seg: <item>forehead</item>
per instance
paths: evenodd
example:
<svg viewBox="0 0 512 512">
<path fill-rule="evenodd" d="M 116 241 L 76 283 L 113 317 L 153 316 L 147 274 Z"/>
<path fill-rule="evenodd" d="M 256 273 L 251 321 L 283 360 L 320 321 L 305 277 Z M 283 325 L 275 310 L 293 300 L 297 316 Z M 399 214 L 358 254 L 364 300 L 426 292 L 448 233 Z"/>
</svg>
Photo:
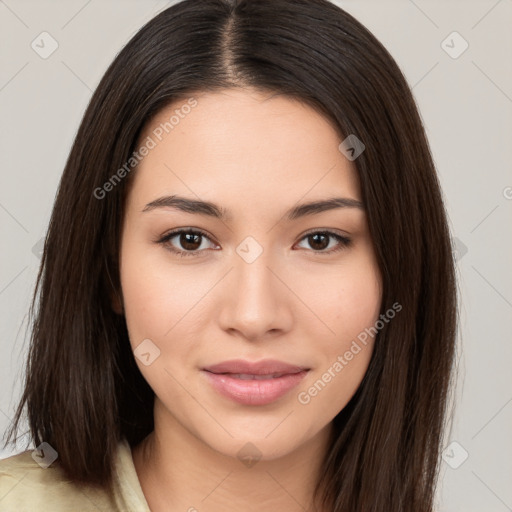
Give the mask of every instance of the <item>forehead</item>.
<svg viewBox="0 0 512 512">
<path fill-rule="evenodd" d="M 144 127 L 139 144 L 152 140 L 152 148 L 139 164 L 134 177 L 133 192 L 149 200 L 152 196 L 179 191 L 205 198 L 220 200 L 224 193 L 245 201 L 257 201 L 259 196 L 268 199 L 270 193 L 274 200 L 298 201 L 304 196 L 311 198 L 337 192 L 348 197 L 359 198 L 359 184 L 355 166 L 338 149 L 342 139 L 331 121 L 308 105 L 287 96 L 246 89 L 228 89 L 216 92 L 198 92 L 166 106 Z"/>
</svg>

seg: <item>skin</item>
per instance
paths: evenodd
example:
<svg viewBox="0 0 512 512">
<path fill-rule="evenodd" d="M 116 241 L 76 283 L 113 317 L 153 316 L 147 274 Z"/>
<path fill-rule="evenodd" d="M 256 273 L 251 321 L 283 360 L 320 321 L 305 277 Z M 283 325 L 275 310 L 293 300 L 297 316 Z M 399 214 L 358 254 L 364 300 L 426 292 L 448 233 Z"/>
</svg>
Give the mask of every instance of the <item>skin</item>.
<svg viewBox="0 0 512 512">
<path fill-rule="evenodd" d="M 368 367 L 373 348 L 372 340 L 306 404 L 300 403 L 297 394 L 308 390 L 350 347 L 356 336 L 377 321 L 381 302 L 381 281 L 364 209 L 351 207 L 339 208 L 288 221 L 283 214 L 297 204 L 336 196 L 361 200 L 357 169 L 337 148 L 343 139 L 331 122 L 310 107 L 284 96 L 243 89 L 193 94 L 199 104 L 147 154 L 133 175 L 126 206 L 120 255 L 122 303 L 117 306 L 125 315 L 133 350 L 146 338 L 161 352 L 147 367 L 136 357 L 137 365 L 156 395 L 154 409 L 155 430 L 133 450 L 133 461 L 144 493 L 152 511 L 286 510 L 290 512 L 318 509 L 313 501 L 313 488 L 325 454 L 333 420 L 355 393 Z M 236 358 L 257 361 L 270 358 L 311 368 L 300 385 L 269 405 L 241 405 L 219 394 L 209 383 L 201 367 Z M 213 202 L 230 211 L 233 217 L 227 221 L 166 207 L 142 211 L 150 201 L 173 194 Z M 195 228 L 208 232 L 193 247 L 178 235 L 164 245 L 156 241 L 175 228 Z M 248 235 L 255 239 L 264 252 L 248 264 L 235 250 Z M 346 236 L 353 242 L 337 252 L 328 252 L 341 245 L 333 236 L 326 239 L 324 245 L 304 233 L 324 229 Z M 141 142 L 187 101 L 178 102 L 163 109 L 143 130 Z M 262 458 L 250 468 L 241 461 L 236 452 L 251 442 Z M 169 249 L 196 251 L 199 256 L 181 257 Z"/>
</svg>

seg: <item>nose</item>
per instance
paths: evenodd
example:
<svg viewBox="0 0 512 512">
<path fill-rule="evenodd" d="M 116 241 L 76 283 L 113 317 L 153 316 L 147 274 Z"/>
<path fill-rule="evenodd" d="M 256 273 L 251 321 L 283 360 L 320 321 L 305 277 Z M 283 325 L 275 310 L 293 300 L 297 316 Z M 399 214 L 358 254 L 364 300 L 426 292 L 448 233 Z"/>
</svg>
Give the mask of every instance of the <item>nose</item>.
<svg viewBox="0 0 512 512">
<path fill-rule="evenodd" d="M 229 333 L 253 342 L 274 337 L 287 331 L 291 328 L 292 320 L 292 307 L 293 294 L 286 286 L 286 277 L 280 271 L 280 266 L 271 260 L 264 251 L 253 262 L 249 262 L 235 253 L 233 259 L 233 268 L 227 277 L 227 283 L 223 296 L 222 309 L 219 316 L 219 324 L 222 329 Z"/>
</svg>

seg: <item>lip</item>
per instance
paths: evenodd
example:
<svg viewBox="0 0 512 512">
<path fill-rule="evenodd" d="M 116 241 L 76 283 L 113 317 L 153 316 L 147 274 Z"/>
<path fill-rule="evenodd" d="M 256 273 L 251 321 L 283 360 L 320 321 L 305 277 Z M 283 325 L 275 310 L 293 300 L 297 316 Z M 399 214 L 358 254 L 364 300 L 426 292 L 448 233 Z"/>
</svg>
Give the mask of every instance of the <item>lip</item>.
<svg viewBox="0 0 512 512">
<path fill-rule="evenodd" d="M 310 368 L 303 366 L 289 364 L 281 361 L 268 359 L 257 362 L 253 362 L 242 360 L 232 360 L 223 362 L 203 368 L 203 372 L 214 389 L 224 396 L 238 403 L 246 405 L 265 405 L 276 401 L 298 385 L 307 374 Z"/>
<path fill-rule="evenodd" d="M 256 362 L 247 361 L 245 360 L 238 359 L 234 360 L 230 360 L 202 368 L 204 370 L 217 374 L 221 373 L 242 374 L 262 375 L 277 374 L 288 374 L 297 373 L 303 370 L 309 370 L 309 368 L 305 366 L 293 365 L 277 360 L 267 359 Z"/>
</svg>

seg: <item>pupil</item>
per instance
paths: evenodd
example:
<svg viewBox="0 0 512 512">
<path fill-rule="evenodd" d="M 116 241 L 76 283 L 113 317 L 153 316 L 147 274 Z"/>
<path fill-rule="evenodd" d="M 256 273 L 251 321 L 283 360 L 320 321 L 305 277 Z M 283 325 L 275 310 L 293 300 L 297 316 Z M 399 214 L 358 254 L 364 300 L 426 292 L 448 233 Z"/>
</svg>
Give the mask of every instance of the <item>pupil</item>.
<svg viewBox="0 0 512 512">
<path fill-rule="evenodd" d="M 312 244 L 311 244 L 313 248 L 321 249 L 325 249 L 328 245 L 328 237 L 324 234 L 317 234 L 319 233 L 312 235 L 309 237 L 316 241 Z M 315 248 L 315 244 L 318 244 L 318 237 L 322 237 L 324 243 L 319 243 L 320 247 L 316 246 Z"/>
<path fill-rule="evenodd" d="M 184 248 L 192 250 L 193 249 L 197 249 L 196 245 L 200 245 L 199 239 L 201 235 L 196 234 L 192 233 L 183 233 L 180 238 L 180 242 Z"/>
</svg>

